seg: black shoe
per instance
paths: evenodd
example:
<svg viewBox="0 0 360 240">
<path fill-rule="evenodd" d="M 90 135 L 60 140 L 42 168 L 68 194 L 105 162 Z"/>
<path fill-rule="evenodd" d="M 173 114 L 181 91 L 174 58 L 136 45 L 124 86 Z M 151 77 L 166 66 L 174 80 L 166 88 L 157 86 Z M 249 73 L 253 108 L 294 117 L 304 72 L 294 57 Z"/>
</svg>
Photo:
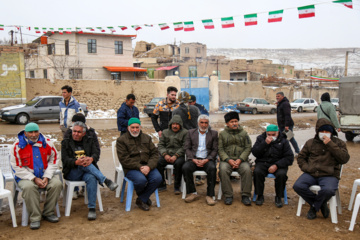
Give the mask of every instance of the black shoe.
<svg viewBox="0 0 360 240">
<path fill-rule="evenodd" d="M 283 207 L 283 205 L 281 197 L 276 196 L 275 199 L 275 203 L 276 207 L 281 208 Z"/>
<path fill-rule="evenodd" d="M 149 198 L 146 203 L 149 207 L 152 205 L 152 202 Z"/>
<path fill-rule="evenodd" d="M 316 218 L 317 216 L 316 215 L 316 211 L 314 207 L 310 206 L 310 209 L 307 214 L 307 218 L 311 220 Z"/>
<path fill-rule="evenodd" d="M 255 203 L 257 203 L 255 204 L 259 206 L 263 205 L 264 201 L 264 196 L 262 195 L 258 195 L 257 199 Z"/>
<path fill-rule="evenodd" d="M 52 223 L 57 223 L 59 220 L 59 218 L 53 214 L 49 216 L 44 216 L 44 215 L 42 216 L 44 220 L 45 220 Z"/>
<path fill-rule="evenodd" d="M 242 203 L 247 206 L 251 206 L 251 202 L 250 198 L 246 196 L 242 196 Z"/>
<path fill-rule="evenodd" d="M 233 201 L 233 197 L 226 197 L 224 202 L 226 206 L 227 205 L 231 205 Z"/>
<path fill-rule="evenodd" d="M 104 182 L 105 184 L 111 191 L 115 191 L 118 186 L 119 185 L 115 183 L 109 179 L 106 178 Z"/>
<path fill-rule="evenodd" d="M 137 198 L 136 201 L 136 205 L 141 209 L 145 211 L 149 211 L 149 209 L 150 209 L 148 205 L 141 200 L 142 199 Z"/>
<path fill-rule="evenodd" d="M 327 203 L 328 202 L 324 201 L 323 204 L 322 204 L 320 209 L 322 214 L 324 218 L 328 218 L 329 217 L 329 213 L 330 213 L 329 209 L 327 205 Z"/>
<path fill-rule="evenodd" d="M 88 214 L 88 220 L 92 221 L 90 220 L 96 220 L 96 212 L 95 208 L 90 208 Z"/>
<path fill-rule="evenodd" d="M 39 229 L 40 227 L 40 221 L 33 221 L 35 222 L 31 222 L 30 225 L 30 229 L 35 230 Z"/>
<path fill-rule="evenodd" d="M 176 195 L 180 195 L 181 193 L 180 189 L 178 188 L 174 188 L 174 194 Z"/>
</svg>

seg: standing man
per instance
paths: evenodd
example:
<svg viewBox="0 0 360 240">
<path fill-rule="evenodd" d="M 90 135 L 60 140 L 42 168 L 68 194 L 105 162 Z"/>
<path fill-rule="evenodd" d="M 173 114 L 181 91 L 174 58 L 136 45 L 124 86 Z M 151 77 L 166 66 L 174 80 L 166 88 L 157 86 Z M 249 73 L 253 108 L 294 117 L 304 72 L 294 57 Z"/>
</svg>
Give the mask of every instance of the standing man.
<svg viewBox="0 0 360 240">
<path fill-rule="evenodd" d="M 156 132 L 158 133 L 159 137 L 161 137 L 162 131 L 168 128 L 169 121 L 171 120 L 173 110 L 179 107 L 179 103 L 176 98 L 177 93 L 178 91 L 176 87 L 171 86 L 167 88 L 167 95 L 166 99 L 159 101 L 155 107 L 153 113 L 151 117 L 152 122 Z M 158 123 L 158 119 L 160 116 L 160 124 Z"/>
<path fill-rule="evenodd" d="M 103 185 L 105 183 L 108 188 L 112 191 L 115 191 L 118 185 L 103 175 L 99 169 L 97 163 L 99 160 L 99 150 L 96 145 L 94 137 L 85 133 L 87 133 L 87 126 L 82 122 L 78 121 L 73 124 L 72 130 L 72 134 L 64 139 L 61 144 L 61 154 L 63 166 L 63 170 L 64 178 L 71 181 L 85 181 L 88 198 L 88 206 L 89 210 L 88 215 L 88 220 L 96 220 L 96 209 L 95 211 L 98 184 Z"/>
<path fill-rule="evenodd" d="M 181 118 L 185 129 L 189 130 L 192 129 L 197 128 L 197 121 L 200 114 L 200 113 L 199 109 L 195 106 L 189 104 L 188 102 L 190 99 L 190 95 L 185 91 L 181 91 L 180 93 L 179 91 L 178 101 L 180 102 L 180 106 L 173 111 L 173 116 L 176 115 L 180 115 Z"/>
<path fill-rule="evenodd" d="M 336 127 L 328 120 L 323 118 L 318 120 L 316 124 L 316 133 L 315 137 L 307 141 L 301 151 L 297 160 L 300 169 L 304 172 L 296 181 L 293 187 L 296 193 L 302 197 L 310 206 L 310 209 L 307 214 L 307 218 L 311 220 L 316 218 L 316 212 L 321 211 L 325 219 L 329 216 L 329 210 L 327 204 L 331 197 L 335 195 L 339 182 L 341 169 L 341 165 L 347 163 L 350 157 L 347 150 L 346 143 L 341 140 L 337 137 Z M 312 185 L 319 185 L 321 188 L 317 195 L 308 188 Z"/>
<path fill-rule="evenodd" d="M 190 97 L 189 104 L 192 105 L 196 106 L 200 111 L 200 114 L 204 114 L 209 116 L 209 112 L 206 110 L 205 106 L 197 103 L 196 100 L 196 96 L 194 95 L 190 95 Z"/>
<path fill-rule="evenodd" d="M 291 116 L 291 107 L 288 99 L 285 97 L 283 92 L 279 92 L 276 94 L 277 106 L 277 121 L 280 132 L 280 133 L 290 131 L 288 130 L 293 131 L 294 124 L 293 120 Z M 295 151 L 295 157 L 297 157 L 299 152 L 300 152 L 298 145 L 294 137 L 290 138 L 292 139 L 288 139 L 291 143 Z"/>
<path fill-rule="evenodd" d="M 281 208 L 283 205 L 281 198 L 284 198 L 284 191 L 286 186 L 288 166 L 292 165 L 294 159 L 294 155 L 284 133 L 279 132 L 278 126 L 274 125 L 268 125 L 265 132 L 257 137 L 256 141 L 252 149 L 252 153 L 256 158 L 255 162 L 254 179 L 255 192 L 257 196 L 256 205 L 262 205 L 264 201 L 264 196 L 263 196 L 265 177 L 270 173 L 275 175 L 275 193 L 276 191 L 275 203 L 276 207 Z"/>
<path fill-rule="evenodd" d="M 139 208 L 145 211 L 149 211 L 150 207 L 152 204 L 150 197 L 162 182 L 162 178 L 159 172 L 156 168 L 159 155 L 158 151 L 152 141 L 151 137 L 141 131 L 141 121 L 137 118 L 131 118 L 128 122 L 128 132 L 117 139 L 116 147 L 119 160 L 124 170 L 125 176 L 133 182 L 135 190 L 138 196 L 136 203 Z"/>
<path fill-rule="evenodd" d="M 77 101 L 72 95 L 72 87 L 67 85 L 66 85 L 61 88 L 62 92 L 63 99 L 59 102 L 60 110 L 60 128 L 63 134 L 63 136 L 70 127 L 72 123 L 72 118 L 77 112 L 82 111 L 80 107 L 80 105 Z"/>
<path fill-rule="evenodd" d="M 120 132 L 120 136 L 126 133 L 127 131 L 128 124 L 128 120 L 131 118 L 139 118 L 139 112 L 138 107 L 134 106 L 135 102 L 136 99 L 134 94 L 128 94 L 126 98 L 126 101 L 122 103 L 121 107 L 118 109 L 117 114 L 117 119 L 118 131 Z"/>
<path fill-rule="evenodd" d="M 213 206 L 216 202 L 212 199 L 215 195 L 216 169 L 216 159 L 218 151 L 218 133 L 210 128 L 210 123 L 208 115 L 200 115 L 198 119 L 198 128 L 189 130 L 185 142 L 185 148 L 187 159 L 182 168 L 188 196 L 185 198 L 185 202 L 189 203 L 199 199 L 195 186 L 194 181 L 193 173 L 197 170 L 205 171 L 207 174 L 207 192 L 206 201 L 208 205 Z"/>
<path fill-rule="evenodd" d="M 25 127 L 25 129 L 18 134 L 18 138 L 12 147 L 10 161 L 15 177 L 15 179 L 22 191 L 22 196 L 25 200 L 27 210 L 30 217 L 30 229 L 40 229 L 40 221 L 42 217 L 49 222 L 55 223 L 59 221 L 59 219 L 54 213 L 54 209 L 58 201 L 62 188 L 62 182 L 57 178 L 53 178 L 54 174 L 58 167 L 58 158 L 57 152 L 52 142 L 44 137 L 39 131 L 39 126 L 35 123 L 28 123 Z M 40 195 L 37 189 L 44 189 L 47 193 L 43 212 L 41 214 L 40 205 Z"/>
<path fill-rule="evenodd" d="M 252 175 L 250 165 L 248 161 L 248 157 L 251 152 L 251 141 L 246 131 L 239 124 L 239 114 L 236 112 L 229 112 L 224 116 L 227 127 L 219 134 L 219 151 L 220 161 L 219 174 L 221 182 L 221 187 L 225 197 L 225 205 L 231 205 L 233 201 L 233 189 L 231 185 L 230 175 L 233 171 L 237 171 L 241 177 L 241 187 L 242 203 L 247 206 L 251 206 L 251 199 L 250 201 L 252 186 Z"/>
<path fill-rule="evenodd" d="M 165 166 L 169 164 L 174 166 L 175 179 L 174 184 L 174 192 L 176 196 L 181 193 L 180 189 L 182 174 L 182 167 L 185 161 L 185 152 L 184 147 L 186 136 L 188 132 L 184 127 L 180 115 L 174 115 L 170 121 L 168 129 L 164 130 L 159 142 L 158 147 L 159 152 L 160 156 L 158 163 L 157 168 L 161 175 L 164 182 L 159 186 L 159 191 L 166 190 L 166 184 L 165 180 L 164 175 Z M 171 175 L 167 177 L 172 177 Z"/>
</svg>

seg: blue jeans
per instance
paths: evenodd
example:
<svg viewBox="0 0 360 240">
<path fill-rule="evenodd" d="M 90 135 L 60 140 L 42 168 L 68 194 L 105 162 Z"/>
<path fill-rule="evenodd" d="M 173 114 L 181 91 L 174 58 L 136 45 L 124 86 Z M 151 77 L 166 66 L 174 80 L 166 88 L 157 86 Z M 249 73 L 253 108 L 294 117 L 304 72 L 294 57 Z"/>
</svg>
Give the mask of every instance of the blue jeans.
<svg viewBox="0 0 360 240">
<path fill-rule="evenodd" d="M 98 182 L 102 185 L 106 178 L 93 164 L 90 164 L 88 167 L 78 166 L 72 169 L 71 170 L 65 177 L 65 179 L 72 181 L 85 181 L 86 183 L 87 192 L 88 198 L 88 208 L 94 208 L 96 207 L 97 187 Z"/>
<path fill-rule="evenodd" d="M 162 178 L 158 170 L 156 168 L 152 170 L 151 170 L 147 176 L 144 175 L 141 171 L 137 170 L 131 170 L 126 173 L 126 177 L 133 182 L 135 190 L 137 194 L 139 199 L 140 199 L 145 203 L 147 202 L 149 198 L 162 182 Z"/>
<path fill-rule="evenodd" d="M 297 142 L 294 137 L 289 140 L 293 147 L 295 151 L 295 153 L 299 153 L 300 151 L 299 147 L 298 146 Z M 283 128 L 279 127 L 280 133 L 284 132 L 285 128 Z M 289 126 L 289 130 L 293 131 L 293 126 Z"/>
<path fill-rule="evenodd" d="M 303 173 L 296 181 L 293 187 L 296 193 L 302 197 L 308 204 L 314 207 L 317 212 L 323 203 L 328 201 L 331 197 L 335 195 L 336 191 L 338 188 L 338 184 L 339 180 L 335 177 L 331 176 L 320 177 L 316 178 L 307 173 Z M 308 188 L 312 185 L 319 185 L 322 189 L 316 194 L 314 193 Z"/>
</svg>

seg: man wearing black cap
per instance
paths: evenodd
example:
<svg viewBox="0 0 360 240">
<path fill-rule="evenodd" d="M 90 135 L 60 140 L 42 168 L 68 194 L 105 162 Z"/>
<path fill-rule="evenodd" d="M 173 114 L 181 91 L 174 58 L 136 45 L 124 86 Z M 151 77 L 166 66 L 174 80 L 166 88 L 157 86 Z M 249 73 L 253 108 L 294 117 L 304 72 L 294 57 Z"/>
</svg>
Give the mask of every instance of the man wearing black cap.
<svg viewBox="0 0 360 240">
<path fill-rule="evenodd" d="M 241 177 L 241 187 L 242 203 L 248 206 L 252 205 L 250 200 L 252 187 L 252 175 L 250 165 L 248 161 L 248 156 L 250 155 L 252 143 L 247 133 L 239 124 L 239 114 L 236 112 L 229 112 L 224 116 L 227 127 L 219 134 L 219 143 L 220 169 L 219 174 L 221 182 L 221 187 L 225 197 L 225 205 L 231 205 L 233 200 L 233 190 L 231 185 L 230 176 L 233 171 L 235 171 L 239 173 Z"/>
<path fill-rule="evenodd" d="M 296 193 L 300 195 L 310 206 L 310 209 L 307 214 L 307 219 L 315 219 L 317 211 L 321 210 L 322 214 L 326 219 L 329 215 L 329 210 L 327 206 L 327 202 L 331 197 L 335 195 L 338 185 L 340 177 L 341 165 L 347 163 L 350 157 L 347 150 L 345 143 L 337 137 L 337 133 L 332 123 L 326 119 L 321 118 L 316 122 L 316 133 L 315 137 L 307 141 L 299 154 L 297 161 L 300 168 L 304 173 L 298 178 L 293 187 Z M 308 188 L 313 185 L 319 185 L 321 188 L 317 195 Z"/>
<path fill-rule="evenodd" d="M 205 106 L 197 103 L 196 100 L 196 96 L 194 95 L 190 95 L 189 105 L 193 105 L 197 107 L 199 109 L 200 113 L 200 114 L 204 114 L 209 116 L 209 112 L 206 110 Z"/>
</svg>

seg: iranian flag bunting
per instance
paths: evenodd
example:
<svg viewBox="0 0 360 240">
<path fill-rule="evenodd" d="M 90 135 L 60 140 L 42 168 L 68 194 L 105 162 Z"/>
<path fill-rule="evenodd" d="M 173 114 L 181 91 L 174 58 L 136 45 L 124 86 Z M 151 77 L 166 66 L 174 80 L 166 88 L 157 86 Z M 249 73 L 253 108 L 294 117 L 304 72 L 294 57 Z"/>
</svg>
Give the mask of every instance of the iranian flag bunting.
<svg viewBox="0 0 360 240">
<path fill-rule="evenodd" d="M 39 27 L 34 27 L 36 33 L 41 33 Z"/>
<path fill-rule="evenodd" d="M 66 34 L 71 34 L 72 29 L 70 28 L 66 28 Z"/>
<path fill-rule="evenodd" d="M 105 31 L 104 29 L 101 28 L 103 27 L 95 27 L 102 32 L 106 32 Z"/>
<path fill-rule="evenodd" d="M 95 29 L 91 27 L 86 27 L 86 29 L 91 31 L 95 31 Z"/>
<path fill-rule="evenodd" d="M 42 29 L 44 34 L 48 33 L 47 32 L 46 30 L 48 29 L 43 27 Z"/>
<path fill-rule="evenodd" d="M 352 0 L 339 0 L 337 1 L 333 1 L 333 3 L 340 3 L 347 7 L 351 9 L 353 8 L 353 5 Z"/>
<path fill-rule="evenodd" d="M 302 18 L 316 17 L 315 16 L 315 6 L 313 5 L 307 5 L 309 6 L 298 7 L 299 15 L 300 20 Z"/>
<path fill-rule="evenodd" d="M 0 24 L 0 30 L 4 30 L 4 25 L 2 24 Z"/>
<path fill-rule="evenodd" d="M 153 25 L 151 24 L 146 24 L 143 26 L 149 27 L 153 27 Z"/>
<path fill-rule="evenodd" d="M 76 32 L 79 33 L 83 33 L 83 31 L 80 27 L 76 27 Z"/>
<path fill-rule="evenodd" d="M 50 30 L 53 35 L 54 33 L 54 28 L 49 28 L 49 30 Z"/>
<path fill-rule="evenodd" d="M 282 21 L 283 11 L 284 10 L 279 10 L 275 11 L 269 12 L 269 16 L 268 21 L 269 23 L 276 22 L 280 22 Z"/>
<path fill-rule="evenodd" d="M 206 20 L 202 20 L 202 22 L 204 26 L 205 29 L 214 29 L 214 24 L 212 19 L 204 19 Z"/>
<path fill-rule="evenodd" d="M 143 29 L 138 25 L 132 25 L 131 27 L 137 31 L 141 29 Z"/>
<path fill-rule="evenodd" d="M 26 27 L 26 30 L 27 28 L 30 32 L 31 28 L 32 27 Z"/>
<path fill-rule="evenodd" d="M 127 27 L 125 26 L 118 26 L 122 31 L 123 29 L 123 31 L 127 29 Z"/>
<path fill-rule="evenodd" d="M 164 23 L 160 23 L 162 24 L 159 24 L 159 26 L 161 30 L 165 30 L 171 28 L 167 25 L 169 24 Z"/>
<path fill-rule="evenodd" d="M 61 28 L 58 28 L 59 34 L 62 35 L 63 35 L 63 30 L 65 29 Z"/>
<path fill-rule="evenodd" d="M 248 26 L 257 25 L 257 14 L 246 14 L 248 15 L 244 15 L 245 22 L 245 26 Z"/>
<path fill-rule="evenodd" d="M 233 17 L 223 17 L 225 18 L 221 18 L 222 29 L 223 28 L 230 28 L 235 27 L 233 19 Z"/>
<path fill-rule="evenodd" d="M 193 21 L 187 21 L 189 22 L 184 22 L 184 31 L 194 31 L 195 30 L 194 26 Z"/>
<path fill-rule="evenodd" d="M 117 31 L 113 28 L 115 27 L 109 26 L 111 27 L 107 27 L 111 32 L 115 32 Z"/>
<path fill-rule="evenodd" d="M 174 23 L 174 31 L 179 31 L 183 30 L 183 22 L 178 22 Z"/>
</svg>

